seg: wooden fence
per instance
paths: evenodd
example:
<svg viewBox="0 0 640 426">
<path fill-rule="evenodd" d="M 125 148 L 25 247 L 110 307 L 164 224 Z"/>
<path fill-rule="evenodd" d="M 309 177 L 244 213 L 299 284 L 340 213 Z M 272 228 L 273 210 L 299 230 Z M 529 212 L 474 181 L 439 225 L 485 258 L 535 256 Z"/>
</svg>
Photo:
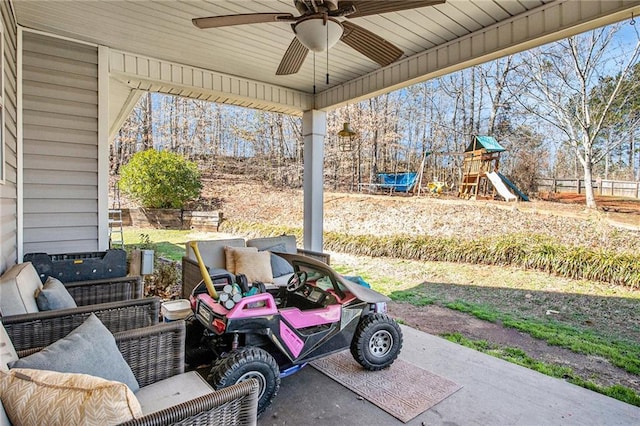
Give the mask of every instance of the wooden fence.
<svg viewBox="0 0 640 426">
<path fill-rule="evenodd" d="M 138 208 L 126 209 L 122 209 L 122 222 L 123 226 L 146 227 L 150 227 L 158 229 L 191 229 L 203 231 L 218 231 L 220 222 L 221 222 L 224 214 L 220 211 L 191 211 L 176 209 L 148 209 Z"/>
<path fill-rule="evenodd" d="M 592 184 L 595 194 L 599 195 L 616 196 L 634 198 L 640 198 L 640 182 L 630 181 L 598 180 L 593 180 Z M 537 181 L 539 192 L 559 192 L 557 193 L 567 192 L 580 194 L 585 192 L 586 184 L 584 179 L 570 179 L 548 178 L 539 178 Z"/>
</svg>

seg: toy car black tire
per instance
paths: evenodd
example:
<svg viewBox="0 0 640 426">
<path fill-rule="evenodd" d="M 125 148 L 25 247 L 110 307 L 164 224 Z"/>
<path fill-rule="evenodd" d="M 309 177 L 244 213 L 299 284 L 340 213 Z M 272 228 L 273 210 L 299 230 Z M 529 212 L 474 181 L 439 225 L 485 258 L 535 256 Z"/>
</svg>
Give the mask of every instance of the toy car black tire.
<svg viewBox="0 0 640 426">
<path fill-rule="evenodd" d="M 207 380 L 216 390 L 253 378 L 257 379 L 260 384 L 260 392 L 258 404 L 258 416 L 268 407 L 278 391 L 280 385 L 279 368 L 274 358 L 267 352 L 262 349 L 255 347 L 244 347 L 231 352 L 227 357 L 218 360 L 212 368 Z"/>
<path fill-rule="evenodd" d="M 395 321 L 384 314 L 376 313 L 361 318 L 351 344 L 351 352 L 355 360 L 362 365 L 365 369 L 373 371 L 382 369 L 391 365 L 398 356 L 403 343 L 401 329 Z"/>
</svg>

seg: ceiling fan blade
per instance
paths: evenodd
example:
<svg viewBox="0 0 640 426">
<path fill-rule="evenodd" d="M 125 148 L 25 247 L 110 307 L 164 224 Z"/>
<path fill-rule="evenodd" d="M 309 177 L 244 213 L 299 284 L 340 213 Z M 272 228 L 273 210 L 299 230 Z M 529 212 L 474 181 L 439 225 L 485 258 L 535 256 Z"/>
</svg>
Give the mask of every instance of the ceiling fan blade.
<svg viewBox="0 0 640 426">
<path fill-rule="evenodd" d="M 346 17 L 353 18 L 398 11 L 410 9 L 414 9 L 424 7 L 445 3 L 446 0 L 434 0 L 412 1 L 375 1 L 367 0 L 363 1 L 339 1 L 339 8 L 354 6 L 356 11 Z"/>
<path fill-rule="evenodd" d="M 344 28 L 344 32 L 341 41 L 370 59 L 382 66 L 387 66 L 401 57 L 404 52 L 400 49 L 388 41 L 364 28 L 349 22 L 341 22 Z"/>
<path fill-rule="evenodd" d="M 288 75 L 297 73 L 300 69 L 309 51 L 295 36 L 284 55 L 276 72 L 276 75 Z"/>
<path fill-rule="evenodd" d="M 288 21 L 295 21 L 296 18 L 291 13 L 252 13 L 250 14 L 244 14 L 230 15 L 196 18 L 192 19 L 192 23 L 197 27 L 201 29 L 215 28 L 229 26 L 249 24 Z"/>
</svg>

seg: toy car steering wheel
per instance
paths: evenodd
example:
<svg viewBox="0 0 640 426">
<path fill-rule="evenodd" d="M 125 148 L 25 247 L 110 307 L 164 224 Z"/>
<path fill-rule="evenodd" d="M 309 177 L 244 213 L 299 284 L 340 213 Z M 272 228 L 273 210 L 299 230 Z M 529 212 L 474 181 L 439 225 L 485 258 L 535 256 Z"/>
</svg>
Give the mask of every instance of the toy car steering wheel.
<svg viewBox="0 0 640 426">
<path fill-rule="evenodd" d="M 303 287 L 306 282 L 307 278 L 307 273 L 304 271 L 295 271 L 293 275 L 289 279 L 287 285 L 287 291 L 294 292 L 298 290 Z"/>
</svg>

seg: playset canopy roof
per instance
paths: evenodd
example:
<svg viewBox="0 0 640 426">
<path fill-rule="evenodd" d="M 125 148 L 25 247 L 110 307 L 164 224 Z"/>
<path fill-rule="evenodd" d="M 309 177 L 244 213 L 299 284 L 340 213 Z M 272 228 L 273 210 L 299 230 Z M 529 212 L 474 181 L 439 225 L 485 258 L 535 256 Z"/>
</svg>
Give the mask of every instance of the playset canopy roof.
<svg viewBox="0 0 640 426">
<path fill-rule="evenodd" d="M 496 152 L 502 152 L 506 149 L 500 145 L 494 137 L 490 136 L 473 136 L 471 141 L 467 148 L 466 148 L 465 152 L 469 152 L 481 149 L 483 149 L 487 152 L 491 153 Z"/>
</svg>

